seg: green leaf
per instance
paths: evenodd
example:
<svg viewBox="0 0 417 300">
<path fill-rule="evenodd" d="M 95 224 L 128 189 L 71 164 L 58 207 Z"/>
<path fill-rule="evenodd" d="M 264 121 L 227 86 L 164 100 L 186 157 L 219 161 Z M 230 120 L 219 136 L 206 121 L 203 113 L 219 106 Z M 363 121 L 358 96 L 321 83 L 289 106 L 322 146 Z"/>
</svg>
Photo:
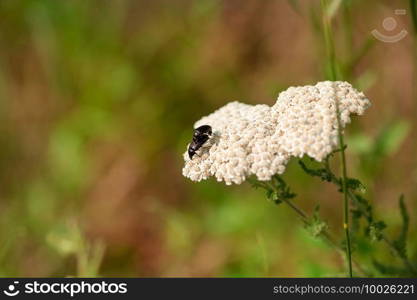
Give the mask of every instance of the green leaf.
<svg viewBox="0 0 417 300">
<path fill-rule="evenodd" d="M 296 194 L 292 192 L 286 183 L 282 178 L 277 175 L 276 174 L 270 182 L 266 182 L 260 181 L 252 177 L 248 179 L 251 185 L 256 188 L 262 188 L 265 190 L 268 200 L 272 201 L 276 204 L 280 204 L 282 201 L 287 200 L 294 198 Z"/>
<path fill-rule="evenodd" d="M 354 153 L 365 154 L 370 153 L 372 150 L 373 146 L 373 142 L 371 137 L 362 133 L 356 133 L 358 134 L 350 135 L 348 139 L 347 143 L 349 143 L 350 148 Z"/>
<path fill-rule="evenodd" d="M 377 138 L 374 148 L 374 153 L 379 156 L 383 156 L 392 154 L 396 152 L 404 140 L 408 133 L 411 125 L 407 122 L 402 120 L 390 124 L 386 126 L 382 130 Z"/>
<path fill-rule="evenodd" d="M 349 144 L 354 152 L 359 154 L 366 155 L 376 160 L 374 163 L 377 164 L 377 160 L 392 154 L 396 152 L 404 141 L 409 132 L 410 128 L 409 122 L 402 120 L 389 123 L 382 128 L 376 138 L 372 138 L 369 136 L 360 133 L 349 137 Z"/>
<path fill-rule="evenodd" d="M 386 224 L 382 221 L 377 221 L 379 222 L 374 222 L 369 225 L 367 229 L 367 232 L 372 242 L 379 241 L 382 239 L 383 235 L 382 231 L 386 228 Z"/>
<path fill-rule="evenodd" d="M 347 178 L 347 183 L 346 181 L 347 188 L 353 191 L 358 190 L 363 193 L 364 191 L 365 193 L 366 189 L 364 185 L 357 179 L 353 178 Z"/>
<path fill-rule="evenodd" d="M 401 231 L 399 236 L 395 241 L 394 239 L 393 244 L 396 249 L 401 257 L 407 257 L 406 247 L 406 243 L 407 235 L 409 227 L 409 215 L 406 208 L 403 195 L 401 195 L 399 199 L 399 204 L 402 221 L 402 226 Z"/>
<path fill-rule="evenodd" d="M 374 86 L 377 82 L 378 78 L 378 76 L 376 72 L 371 70 L 366 70 L 360 75 L 356 78 L 356 81 L 355 86 L 360 90 L 365 91 L 369 89 Z M 372 44 L 373 46 L 376 40 L 377 39 L 372 38 Z"/>
<path fill-rule="evenodd" d="M 255 188 L 255 189 L 262 188 L 268 189 L 268 188 L 264 182 L 259 181 L 253 177 L 249 177 L 247 180 L 251 185 L 251 186 Z"/>
<path fill-rule="evenodd" d="M 274 201 L 277 205 L 278 204 L 285 200 L 289 200 L 297 196 L 296 195 L 296 194 L 291 191 L 289 187 L 286 183 L 280 176 L 276 175 L 274 175 L 272 179 L 272 184 L 275 188 Z"/>
<path fill-rule="evenodd" d="M 278 204 L 282 202 L 283 201 L 279 199 L 279 194 L 275 191 L 271 189 L 272 190 L 267 190 L 266 193 L 268 200 L 275 202 L 277 204 Z"/>
<path fill-rule="evenodd" d="M 382 221 L 375 220 L 373 214 L 373 208 L 369 201 L 360 195 L 355 192 L 354 196 L 356 209 L 352 210 L 352 217 L 355 218 L 355 223 L 359 223 L 359 218 L 363 217 L 367 221 L 367 225 L 364 229 L 365 235 L 370 238 L 372 242 L 379 241 L 383 238 L 383 231 L 386 227 L 386 224 Z"/>
<path fill-rule="evenodd" d="M 304 171 L 309 175 L 313 176 L 314 177 L 318 177 L 323 181 L 330 182 L 334 180 L 338 181 L 337 180 L 333 174 L 326 168 L 314 169 L 309 168 L 302 160 L 299 160 L 299 164 Z"/>
<path fill-rule="evenodd" d="M 395 267 L 397 266 L 388 265 L 381 263 L 376 260 L 373 260 L 372 262 L 374 266 L 381 274 L 385 275 L 389 275 L 393 276 L 393 275 L 397 276 L 401 275 L 404 276 L 408 274 L 409 273 L 405 272 L 402 268 Z"/>
<path fill-rule="evenodd" d="M 313 237 L 317 237 L 319 236 L 328 229 L 328 226 L 326 222 L 320 218 L 319 212 L 320 206 L 316 205 L 312 216 L 310 222 L 305 224 L 306 229 L 311 233 Z"/>
<path fill-rule="evenodd" d="M 327 17 L 330 19 L 333 19 L 337 13 L 343 1 L 341 0 L 332 0 L 330 4 L 328 6 L 326 10 Z"/>
</svg>

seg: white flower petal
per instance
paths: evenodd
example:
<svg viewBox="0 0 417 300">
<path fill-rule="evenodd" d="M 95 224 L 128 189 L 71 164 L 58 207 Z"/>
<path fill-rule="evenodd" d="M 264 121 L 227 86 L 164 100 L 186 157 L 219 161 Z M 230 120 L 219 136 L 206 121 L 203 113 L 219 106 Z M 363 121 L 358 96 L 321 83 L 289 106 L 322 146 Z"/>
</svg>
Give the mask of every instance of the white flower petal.
<svg viewBox="0 0 417 300">
<path fill-rule="evenodd" d="M 363 93 L 359 92 L 346 82 L 336 82 L 326 81 L 318 83 L 314 86 L 292 87 L 280 93 L 277 102 L 271 107 L 267 105 L 250 105 L 237 102 L 231 102 L 209 115 L 204 117 L 195 123 L 195 128 L 204 125 L 211 125 L 214 137 L 201 148 L 192 160 L 184 153 L 185 165 L 183 169 L 183 175 L 194 181 L 200 181 L 209 177 L 213 176 L 229 185 L 233 183 L 240 184 L 249 176 L 256 175 L 259 180 L 270 180 L 274 174 L 282 174 L 291 157 L 300 157 L 307 155 L 321 162 L 329 154 L 338 147 L 337 131 L 336 100 L 341 114 L 341 124 L 343 128 L 350 122 L 350 114 L 362 115 L 370 103 Z"/>
</svg>

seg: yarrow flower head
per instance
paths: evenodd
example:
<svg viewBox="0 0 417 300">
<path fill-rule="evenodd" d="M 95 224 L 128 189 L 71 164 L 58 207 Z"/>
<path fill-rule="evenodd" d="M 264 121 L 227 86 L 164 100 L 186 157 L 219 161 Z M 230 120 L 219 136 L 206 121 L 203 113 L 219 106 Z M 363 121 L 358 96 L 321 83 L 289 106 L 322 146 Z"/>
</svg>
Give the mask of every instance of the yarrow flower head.
<svg viewBox="0 0 417 300">
<path fill-rule="evenodd" d="M 338 131 L 337 108 L 340 115 L 340 124 L 343 129 L 350 121 L 350 114 L 361 115 L 371 104 L 362 92 L 357 91 L 349 83 L 337 81 L 324 81 L 312 86 L 292 87 L 280 93 L 276 103 L 272 107 L 267 105 L 250 105 L 237 102 L 231 102 L 209 115 L 202 118 L 194 124 L 194 128 L 204 125 L 210 125 L 213 131 L 212 138 L 205 143 L 191 160 L 187 152 L 184 153 L 185 165 L 183 169 L 183 175 L 194 181 L 200 181 L 213 176 L 219 181 L 223 181 L 227 184 L 240 184 L 249 176 L 254 175 L 260 180 L 265 181 L 270 180 L 273 175 L 283 173 L 289 160 L 293 157 L 301 157 L 307 155 L 317 160 L 321 161 L 338 147 Z"/>
</svg>

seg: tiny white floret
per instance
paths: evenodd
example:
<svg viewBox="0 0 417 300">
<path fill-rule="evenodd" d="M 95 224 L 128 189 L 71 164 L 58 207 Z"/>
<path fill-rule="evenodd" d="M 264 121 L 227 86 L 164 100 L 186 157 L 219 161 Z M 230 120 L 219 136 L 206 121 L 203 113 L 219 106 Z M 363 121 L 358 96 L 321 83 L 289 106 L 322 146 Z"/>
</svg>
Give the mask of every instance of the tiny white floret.
<svg viewBox="0 0 417 300">
<path fill-rule="evenodd" d="M 293 157 L 302 157 L 306 154 L 320 162 L 334 150 L 338 147 L 338 140 L 337 103 L 340 114 L 340 120 L 342 129 L 351 121 L 350 114 L 361 115 L 370 106 L 370 102 L 363 93 L 356 90 L 349 83 L 337 81 L 324 81 L 312 86 L 292 87 L 280 93 L 276 103 L 271 107 L 267 105 L 250 105 L 237 102 L 231 102 L 195 123 L 194 128 L 204 125 L 211 125 L 213 132 L 213 136 L 191 160 L 186 151 L 184 155 L 185 165 L 183 169 L 183 175 L 194 181 L 200 181 L 213 176 L 219 181 L 223 181 L 227 184 L 240 184 L 249 176 L 254 175 L 260 180 L 265 181 L 270 180 L 273 175 L 283 173 L 289 160 Z"/>
</svg>

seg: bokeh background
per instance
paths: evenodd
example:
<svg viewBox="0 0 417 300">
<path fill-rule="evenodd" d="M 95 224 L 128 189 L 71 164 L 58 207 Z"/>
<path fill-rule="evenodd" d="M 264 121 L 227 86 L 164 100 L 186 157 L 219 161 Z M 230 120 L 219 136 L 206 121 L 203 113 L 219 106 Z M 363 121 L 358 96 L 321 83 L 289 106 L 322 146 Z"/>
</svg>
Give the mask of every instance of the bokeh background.
<svg viewBox="0 0 417 300">
<path fill-rule="evenodd" d="M 280 91 L 292 85 L 312 84 L 328 78 L 320 1 L 252 0 L 132 0 L 114 1 L 0 0 L 0 276 L 337 276 L 345 274 L 344 260 L 336 251 L 319 239 L 314 239 L 302 226 L 296 215 L 285 206 L 274 206 L 262 192 L 247 185 L 229 186 L 210 180 L 195 184 L 182 176 L 182 154 L 191 138 L 193 122 L 232 100 L 273 105 Z M 347 131 L 348 172 L 364 182 L 377 214 L 388 223 L 387 235 L 399 233 L 401 221 L 397 207 L 398 196 L 404 192 L 411 217 L 408 251 L 413 261 L 417 258 L 416 222 L 417 188 L 417 147 L 416 38 L 407 0 L 346 0 L 333 4 L 332 20 L 339 76 L 365 92 L 373 104 L 363 117 L 355 118 Z M 309 213 L 319 203 L 322 217 L 329 223 L 330 230 L 342 239 L 342 199 L 336 188 L 304 175 L 292 161 L 284 177 L 298 195 L 295 202 Z M 354 255 L 365 266 L 373 259 L 396 262 L 393 256 L 381 243 L 356 248 Z M 374 28 L 389 36 L 407 29 L 408 35 L 396 44 L 377 41 L 370 33 Z M 383 19 L 393 16 L 397 26 L 389 33 L 383 26 Z M 395 9 L 407 9 L 406 15 L 395 15 Z"/>
</svg>

